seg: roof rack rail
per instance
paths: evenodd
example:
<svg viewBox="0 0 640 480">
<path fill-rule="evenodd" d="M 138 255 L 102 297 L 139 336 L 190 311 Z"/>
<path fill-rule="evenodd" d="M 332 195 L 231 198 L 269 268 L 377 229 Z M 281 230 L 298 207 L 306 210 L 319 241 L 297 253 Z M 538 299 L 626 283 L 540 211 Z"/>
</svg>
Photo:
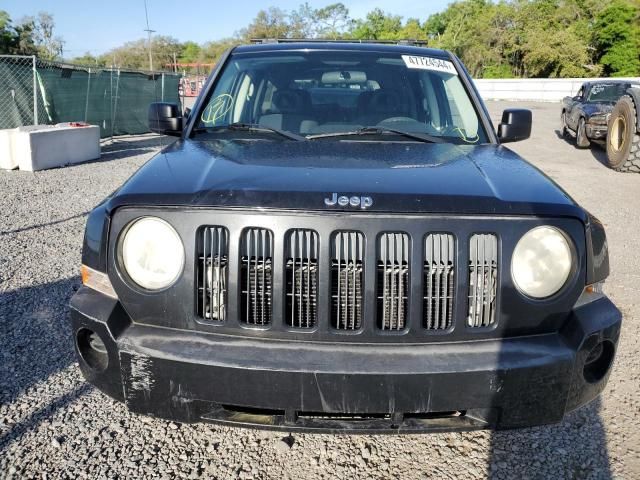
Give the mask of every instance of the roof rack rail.
<svg viewBox="0 0 640 480">
<path fill-rule="evenodd" d="M 424 46 L 428 45 L 428 40 L 405 39 L 399 40 L 386 40 L 364 39 L 330 39 L 308 38 L 253 38 L 249 40 L 253 44 L 266 44 L 289 43 L 295 43 L 299 42 L 310 43 L 369 43 L 378 44 L 401 45 Z"/>
</svg>

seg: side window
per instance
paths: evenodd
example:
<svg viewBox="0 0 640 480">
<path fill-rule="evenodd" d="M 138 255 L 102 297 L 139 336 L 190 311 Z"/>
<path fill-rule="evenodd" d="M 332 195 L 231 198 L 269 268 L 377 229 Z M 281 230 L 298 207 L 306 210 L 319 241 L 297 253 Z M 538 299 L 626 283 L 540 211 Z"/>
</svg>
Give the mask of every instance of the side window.
<svg viewBox="0 0 640 480">
<path fill-rule="evenodd" d="M 422 100 L 426 115 L 426 122 L 429 132 L 431 128 L 433 134 L 457 138 L 466 143 L 475 143 L 483 141 L 484 135 L 481 129 L 478 116 L 473 104 L 458 76 L 437 72 L 429 72 L 421 75 L 420 84 L 423 96 Z"/>
<path fill-rule="evenodd" d="M 579 100 L 583 100 L 584 98 L 585 91 L 585 87 L 583 85 L 579 90 L 576 96 Z"/>
<path fill-rule="evenodd" d="M 228 93 L 233 91 L 234 83 L 239 72 L 236 65 L 232 64 L 226 69 L 215 90 L 209 100 L 207 106 L 203 109 L 200 120 L 203 127 L 211 127 L 219 125 L 223 125 L 229 123 L 235 100 L 233 96 Z"/>
<path fill-rule="evenodd" d="M 478 136 L 479 120 L 473 105 L 463 86 L 457 77 L 451 76 L 448 78 L 444 78 L 443 81 L 451 114 L 452 126 L 466 138 L 474 138 Z"/>
<path fill-rule="evenodd" d="M 274 93 L 277 89 L 271 81 L 267 80 L 266 83 L 265 92 L 262 101 L 260 109 L 260 114 L 264 114 L 269 113 L 272 109 L 272 101 Z"/>
<path fill-rule="evenodd" d="M 423 107 L 427 121 L 434 127 L 439 128 L 443 125 L 442 117 L 438 103 L 435 90 L 433 84 L 431 75 L 425 73 L 421 76 L 420 85 L 423 91 Z"/>
<path fill-rule="evenodd" d="M 246 118 L 250 116 L 250 107 L 254 91 L 254 84 L 251 77 L 247 74 L 245 74 L 242 79 L 236 95 L 233 110 L 233 114 L 232 116 L 233 122 L 239 122 L 252 123 L 252 119 Z"/>
</svg>

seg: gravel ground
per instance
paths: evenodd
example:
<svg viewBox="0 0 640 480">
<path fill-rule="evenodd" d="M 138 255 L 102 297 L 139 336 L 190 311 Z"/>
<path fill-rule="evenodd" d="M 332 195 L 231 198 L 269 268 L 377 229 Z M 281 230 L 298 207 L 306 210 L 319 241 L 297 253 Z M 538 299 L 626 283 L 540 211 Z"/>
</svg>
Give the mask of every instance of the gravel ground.
<svg viewBox="0 0 640 480">
<path fill-rule="evenodd" d="M 605 289 L 624 312 L 625 321 L 615 369 L 603 397 L 567 417 L 563 424 L 501 433 L 482 432 L 403 436 L 355 436 L 299 435 L 288 437 L 281 434 L 206 425 L 180 425 L 130 414 L 123 406 L 90 387 L 83 380 L 73 360 L 66 304 L 79 285 L 78 272 L 82 235 L 87 212 L 141 166 L 159 147 L 159 137 L 146 137 L 105 146 L 102 161 L 34 174 L 0 171 L 0 478 L 282 478 L 504 478 L 540 479 L 557 478 L 640 478 L 640 369 L 638 336 L 633 333 L 640 327 L 640 307 L 636 294 L 640 276 L 640 258 L 637 254 L 640 225 L 640 175 L 614 173 L 603 166 L 604 153 L 600 149 L 580 150 L 557 136 L 558 105 L 528 104 L 534 111 L 534 129 L 532 139 L 512 146 L 563 186 L 573 196 L 606 224 L 610 242 L 612 273 Z M 495 119 L 506 104 L 491 102 L 489 107 Z"/>
</svg>

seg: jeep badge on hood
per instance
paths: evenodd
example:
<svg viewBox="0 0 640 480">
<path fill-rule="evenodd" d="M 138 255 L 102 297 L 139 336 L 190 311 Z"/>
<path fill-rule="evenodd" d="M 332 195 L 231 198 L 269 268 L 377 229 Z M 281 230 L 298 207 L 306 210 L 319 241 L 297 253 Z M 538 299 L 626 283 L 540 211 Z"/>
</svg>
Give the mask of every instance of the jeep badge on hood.
<svg viewBox="0 0 640 480">
<path fill-rule="evenodd" d="M 328 206 L 335 206 L 336 204 L 340 206 L 345 206 L 350 205 L 354 207 L 360 206 L 361 209 L 365 209 L 373 205 L 373 201 L 371 197 L 367 196 L 343 196 L 345 195 L 338 196 L 338 194 L 334 192 L 330 198 L 325 198 L 324 202 Z"/>
</svg>

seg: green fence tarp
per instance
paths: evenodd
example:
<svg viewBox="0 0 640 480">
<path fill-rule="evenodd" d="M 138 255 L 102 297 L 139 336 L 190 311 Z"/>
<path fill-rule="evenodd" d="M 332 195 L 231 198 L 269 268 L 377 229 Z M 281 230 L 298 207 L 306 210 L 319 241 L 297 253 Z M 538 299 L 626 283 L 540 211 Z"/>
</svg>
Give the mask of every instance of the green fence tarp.
<svg viewBox="0 0 640 480">
<path fill-rule="evenodd" d="M 178 87 L 180 76 L 172 73 L 157 73 L 85 68 L 37 60 L 36 65 L 36 75 L 37 123 L 42 124 L 83 121 L 100 126 L 102 138 L 114 135 L 149 133 L 147 122 L 147 111 L 150 103 L 160 101 L 179 103 Z M 17 61 L 10 57 L 0 57 L 0 128 L 12 128 L 17 126 L 33 124 L 33 75 L 32 58 L 22 57 L 22 61 Z"/>
<path fill-rule="evenodd" d="M 14 128 L 18 126 L 27 125 L 32 125 L 34 120 L 33 109 L 33 59 L 30 57 L 0 57 L 0 129 Z"/>
</svg>

